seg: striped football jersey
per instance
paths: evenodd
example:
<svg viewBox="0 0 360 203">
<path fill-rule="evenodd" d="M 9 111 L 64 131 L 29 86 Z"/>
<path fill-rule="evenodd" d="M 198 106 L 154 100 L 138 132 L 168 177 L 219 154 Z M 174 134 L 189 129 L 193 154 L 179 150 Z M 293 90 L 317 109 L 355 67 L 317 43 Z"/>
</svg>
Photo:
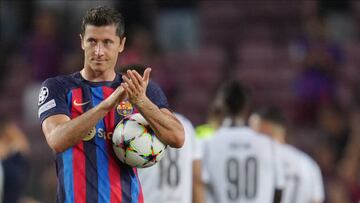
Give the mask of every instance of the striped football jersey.
<svg viewBox="0 0 360 203">
<path fill-rule="evenodd" d="M 56 153 L 56 163 L 58 183 L 57 190 L 57 202 L 122 202 L 126 203 L 131 202 L 143 202 L 142 191 L 136 169 L 122 163 L 117 159 L 113 152 L 111 139 L 113 131 L 118 122 L 125 116 L 136 112 L 136 109 L 127 101 L 123 101 L 115 108 L 106 114 L 104 118 L 100 120 L 87 135 L 84 139 L 74 146 L 61 153 Z M 122 80 L 121 75 L 117 74 L 113 82 L 92 82 L 85 80 L 81 75 L 79 71 L 73 74 L 47 79 L 42 85 L 40 92 L 38 105 L 39 107 L 38 113 L 41 123 L 50 116 L 58 114 L 62 114 L 74 119 L 97 105 L 102 101 L 111 95 L 114 90 L 121 84 Z M 150 100 L 160 108 L 168 108 L 167 100 L 162 91 L 154 82 L 150 81 L 146 93 Z"/>
</svg>

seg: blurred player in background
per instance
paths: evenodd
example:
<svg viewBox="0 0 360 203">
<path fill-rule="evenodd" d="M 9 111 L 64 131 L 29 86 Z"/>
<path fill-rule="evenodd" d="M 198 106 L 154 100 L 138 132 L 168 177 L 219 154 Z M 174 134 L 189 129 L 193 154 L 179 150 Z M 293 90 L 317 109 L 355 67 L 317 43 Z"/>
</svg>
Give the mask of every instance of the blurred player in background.
<svg viewBox="0 0 360 203">
<path fill-rule="evenodd" d="M 245 91 L 238 81 L 230 81 L 222 86 L 223 98 L 224 118 L 221 127 L 216 131 L 214 136 L 205 144 L 203 153 L 204 181 L 211 186 L 214 193 L 214 202 L 218 203 L 231 202 L 261 203 L 280 202 L 281 196 L 281 190 L 284 183 L 284 179 L 277 153 L 279 146 L 277 143 L 245 126 L 244 119 L 245 107 L 247 103 L 247 97 Z"/>
<path fill-rule="evenodd" d="M 220 127 L 222 119 L 222 114 L 221 109 L 222 105 L 221 100 L 222 96 L 220 95 L 216 95 L 215 99 L 211 106 L 210 107 L 208 118 L 206 123 L 200 125 L 195 128 L 196 132 L 196 135 L 197 139 L 201 140 L 205 140 L 211 138 L 216 130 Z"/>
<path fill-rule="evenodd" d="M 213 102 L 212 102 L 206 123 L 200 125 L 195 128 L 196 135 L 198 148 L 201 148 L 201 152 L 202 151 L 204 143 L 206 143 L 208 139 L 212 138 L 217 129 L 219 128 L 222 122 L 224 114 L 223 111 L 223 93 L 222 91 L 218 91 Z M 206 203 L 215 203 L 213 197 L 212 193 L 213 193 L 211 186 L 205 183 L 204 185 L 203 183 L 203 193 L 205 200 Z M 197 176 L 197 174 L 193 174 L 195 175 L 195 180 L 201 179 L 202 177 L 201 176 Z"/>
<path fill-rule="evenodd" d="M 165 157 L 157 164 L 151 167 L 138 170 L 140 180 L 143 190 L 145 202 L 168 203 L 200 203 L 204 202 L 201 185 L 201 179 L 193 180 L 197 177 L 201 177 L 201 157 L 195 145 L 195 134 L 194 129 L 190 121 L 180 114 L 175 114 L 183 125 L 185 130 L 185 141 L 184 146 L 180 149 L 168 148 Z M 200 170 L 200 174 L 193 176 L 193 173 L 199 173 Z"/>
<path fill-rule="evenodd" d="M 0 190 L 3 189 L 0 193 L 0 195 L 2 191 L 2 200 L 4 203 L 11 202 L 18 202 L 22 197 L 27 184 L 29 172 L 29 166 L 28 157 L 30 153 L 30 147 L 26 136 L 23 132 L 18 126 L 15 122 L 2 115 L 0 122 L 0 163 L 2 164 L 3 174 L 3 186 Z"/>
<path fill-rule="evenodd" d="M 268 135 L 278 142 L 282 144 L 281 153 L 283 163 L 282 165 L 285 176 L 285 187 L 283 194 L 282 203 L 322 203 L 324 200 L 324 191 L 322 177 L 320 169 L 316 162 L 308 155 L 294 147 L 286 143 L 286 134 L 285 119 L 281 113 L 280 110 L 274 107 L 268 107 L 253 113 L 250 117 L 249 123 L 252 128 L 261 133 Z"/>
<path fill-rule="evenodd" d="M 115 66 L 119 54 L 123 51 L 126 39 L 124 35 L 124 20 L 119 12 L 111 8 L 103 6 L 89 9 L 83 18 L 82 25 L 82 31 L 80 35 L 81 46 L 84 51 L 84 66 L 82 70 L 69 75 L 55 77 L 47 79 L 43 84 L 40 92 L 38 105 L 40 109 L 38 113 L 48 145 L 56 152 L 56 158 L 58 181 L 57 202 L 143 202 L 143 198 L 140 183 L 137 176 L 136 169 L 126 165 L 117 160 L 112 149 L 111 139 L 113 131 L 118 122 L 125 116 L 137 112 L 141 113 L 151 126 L 160 140 L 169 146 L 179 148 L 184 144 L 184 131 L 182 125 L 169 109 L 166 98 L 159 86 L 149 84 L 150 68 L 146 69 L 143 78 L 135 71 L 128 71 L 126 76 L 115 73 Z M 122 109 L 125 105 L 126 109 Z"/>
<path fill-rule="evenodd" d="M 201 182 L 201 151 L 197 145 L 195 137 L 195 131 L 191 122 L 182 115 L 175 113 L 176 116 L 184 127 L 185 133 L 185 142 L 181 150 L 172 148 L 168 148 L 165 157 L 157 164 L 148 168 L 139 169 L 138 172 L 144 195 L 145 202 L 153 203 L 188 203 L 192 202 L 197 203 L 204 203 Z M 141 75 L 143 75 L 146 68 L 145 66 L 138 64 L 133 64 L 121 68 L 121 73 L 125 74 L 129 70 L 135 70 Z M 155 83 L 151 79 L 148 83 Z"/>
</svg>

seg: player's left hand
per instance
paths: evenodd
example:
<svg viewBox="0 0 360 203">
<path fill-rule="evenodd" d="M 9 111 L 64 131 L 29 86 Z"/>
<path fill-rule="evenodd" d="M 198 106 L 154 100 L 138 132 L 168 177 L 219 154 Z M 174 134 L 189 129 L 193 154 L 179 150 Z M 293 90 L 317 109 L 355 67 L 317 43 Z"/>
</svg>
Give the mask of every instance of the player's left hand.
<svg viewBox="0 0 360 203">
<path fill-rule="evenodd" d="M 146 91 L 149 81 L 150 76 L 151 68 L 146 68 L 142 78 L 140 75 L 137 71 L 133 70 L 129 70 L 127 71 L 127 75 L 123 75 L 122 77 L 124 81 L 121 85 L 125 90 L 126 90 L 129 101 L 133 104 L 137 106 L 139 106 L 145 101 L 146 95 Z"/>
</svg>

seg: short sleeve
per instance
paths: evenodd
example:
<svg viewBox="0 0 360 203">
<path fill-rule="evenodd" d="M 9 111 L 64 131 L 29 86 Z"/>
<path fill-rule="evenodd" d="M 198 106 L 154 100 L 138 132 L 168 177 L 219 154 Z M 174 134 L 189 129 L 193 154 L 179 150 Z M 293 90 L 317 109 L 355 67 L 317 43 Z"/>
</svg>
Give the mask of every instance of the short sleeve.
<svg viewBox="0 0 360 203">
<path fill-rule="evenodd" d="M 192 160 L 200 160 L 201 158 L 201 150 L 198 145 L 196 138 L 196 135 L 194 127 L 191 122 L 191 121 L 184 117 L 184 116 L 177 114 L 176 115 L 178 119 L 179 119 L 183 126 L 185 131 L 185 142 L 188 142 L 191 148 L 192 154 Z"/>
<path fill-rule="evenodd" d="M 325 197 L 324 196 L 324 188 L 323 184 L 322 175 L 319 166 L 315 163 L 317 162 L 312 162 L 313 164 L 311 165 L 313 170 L 312 176 L 313 184 L 313 193 L 312 200 L 318 202 L 323 202 Z"/>
<path fill-rule="evenodd" d="M 151 101 L 160 108 L 168 108 L 169 110 L 169 107 L 167 99 L 164 93 L 158 84 L 157 85 L 154 81 L 150 80 L 150 81 L 147 88 L 146 94 Z"/>
<path fill-rule="evenodd" d="M 64 86 L 58 79 L 54 78 L 50 78 L 45 81 L 44 81 L 42 85 L 39 93 L 38 108 L 38 116 L 40 120 L 41 124 L 47 117 L 58 114 L 64 114 L 70 117 L 70 112 L 67 104 L 67 100 L 66 89 Z"/>
</svg>

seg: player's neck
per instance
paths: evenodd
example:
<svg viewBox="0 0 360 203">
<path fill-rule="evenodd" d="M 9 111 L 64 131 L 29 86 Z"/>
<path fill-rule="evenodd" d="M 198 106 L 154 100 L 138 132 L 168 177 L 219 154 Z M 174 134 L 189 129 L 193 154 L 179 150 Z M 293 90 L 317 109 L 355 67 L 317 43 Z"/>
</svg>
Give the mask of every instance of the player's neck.
<svg viewBox="0 0 360 203">
<path fill-rule="evenodd" d="M 222 125 L 222 127 L 236 127 L 234 126 L 239 127 L 244 126 L 244 121 L 241 117 L 237 117 L 233 118 L 231 117 L 227 117 L 223 120 Z"/>
<path fill-rule="evenodd" d="M 86 68 L 85 66 L 80 72 L 81 75 L 85 80 L 93 82 L 97 82 L 112 81 L 115 79 L 116 75 L 115 71 L 113 70 L 108 70 L 103 72 L 101 71 L 95 71 L 90 68 Z"/>
<path fill-rule="evenodd" d="M 285 128 L 281 127 L 277 125 L 273 125 L 272 130 L 271 128 L 272 132 L 273 138 L 278 142 L 282 144 L 285 144 L 286 142 L 285 138 L 286 132 Z"/>
<path fill-rule="evenodd" d="M 286 144 L 286 141 L 285 136 L 281 135 L 274 135 L 273 137 L 277 142 L 282 144 Z"/>
</svg>

